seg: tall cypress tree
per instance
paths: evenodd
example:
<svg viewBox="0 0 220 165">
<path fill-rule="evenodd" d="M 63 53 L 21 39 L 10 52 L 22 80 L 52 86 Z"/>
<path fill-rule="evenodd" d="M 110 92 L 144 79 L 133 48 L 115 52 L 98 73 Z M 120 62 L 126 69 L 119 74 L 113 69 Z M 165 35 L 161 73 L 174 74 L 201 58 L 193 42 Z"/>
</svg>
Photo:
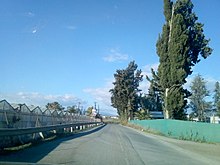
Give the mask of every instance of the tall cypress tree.
<svg viewBox="0 0 220 165">
<path fill-rule="evenodd" d="M 212 50 L 208 45 L 209 41 L 205 37 L 203 33 L 203 24 L 197 22 L 198 18 L 193 11 L 193 5 L 191 0 L 178 0 L 174 3 L 169 0 L 164 0 L 164 12 L 166 23 L 164 24 L 162 34 L 160 35 L 156 45 L 160 63 L 158 69 L 159 85 L 161 86 L 162 96 L 164 104 L 164 111 L 166 115 L 166 118 L 180 119 L 184 119 L 184 108 L 187 103 L 186 98 L 190 95 L 188 91 L 182 87 L 185 82 L 186 84 L 186 79 L 192 72 L 192 67 L 200 61 L 199 56 L 200 54 L 203 58 L 207 58 L 211 54 Z"/>
</svg>

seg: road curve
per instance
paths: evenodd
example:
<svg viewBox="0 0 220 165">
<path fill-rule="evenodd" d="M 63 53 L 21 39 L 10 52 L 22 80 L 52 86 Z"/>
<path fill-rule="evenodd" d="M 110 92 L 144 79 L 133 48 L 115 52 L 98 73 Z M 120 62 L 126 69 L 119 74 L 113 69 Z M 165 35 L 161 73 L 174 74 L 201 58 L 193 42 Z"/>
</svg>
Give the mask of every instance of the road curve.
<svg viewBox="0 0 220 165">
<path fill-rule="evenodd" d="M 9 155 L 0 156 L 0 161 L 23 162 L 42 164 L 62 164 L 69 165 L 73 164 L 80 165 L 99 165 L 103 164 L 108 165 L 145 165 L 143 164 L 152 165 L 181 164 L 185 165 L 188 164 L 192 165 L 211 164 L 219 164 L 220 160 L 218 156 L 214 157 L 205 156 L 203 152 L 196 152 L 195 149 L 188 149 L 186 144 L 191 145 L 191 143 L 196 146 L 201 146 L 198 143 L 186 142 L 185 143 L 180 141 L 174 143 L 173 141 L 165 140 L 161 137 L 147 134 L 120 125 L 112 124 L 105 125 L 106 126 L 87 132 L 77 134 L 70 137 L 60 139 L 49 142 Z M 207 146 L 212 146 L 219 147 L 211 144 L 204 144 Z M 180 146 L 184 144 L 184 148 Z"/>
</svg>

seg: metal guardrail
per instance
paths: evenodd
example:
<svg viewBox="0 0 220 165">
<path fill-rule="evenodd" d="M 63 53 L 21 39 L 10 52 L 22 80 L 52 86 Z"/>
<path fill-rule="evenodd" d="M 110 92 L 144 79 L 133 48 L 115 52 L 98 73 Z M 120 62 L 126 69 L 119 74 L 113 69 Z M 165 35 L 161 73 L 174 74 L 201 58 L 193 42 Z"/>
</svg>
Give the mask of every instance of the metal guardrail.
<svg viewBox="0 0 220 165">
<path fill-rule="evenodd" d="M 74 127 L 81 126 L 97 124 L 101 124 L 101 122 L 78 122 L 80 123 L 63 124 L 47 126 L 39 127 L 22 128 L 0 128 L 0 137 L 11 136 L 23 135 L 27 134 L 31 134 L 40 132 L 44 132 L 48 131 L 57 130 L 61 129 Z"/>
</svg>

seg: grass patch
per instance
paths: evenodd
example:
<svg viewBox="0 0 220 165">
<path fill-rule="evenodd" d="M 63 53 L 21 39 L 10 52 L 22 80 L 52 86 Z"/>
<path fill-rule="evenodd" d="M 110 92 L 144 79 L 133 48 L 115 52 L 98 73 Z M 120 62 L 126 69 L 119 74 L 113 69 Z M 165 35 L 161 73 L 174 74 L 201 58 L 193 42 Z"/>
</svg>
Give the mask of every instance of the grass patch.
<svg viewBox="0 0 220 165">
<path fill-rule="evenodd" d="M 57 138 L 59 136 L 55 135 L 51 135 L 53 136 L 50 136 L 44 139 L 39 139 L 33 140 L 27 143 L 13 146 L 11 147 L 6 147 L 1 150 L 0 149 L 0 154 L 2 155 L 6 155 L 11 153 L 16 152 L 23 150 L 27 148 L 29 148 L 42 143 L 49 141 L 51 141 Z"/>
<path fill-rule="evenodd" d="M 4 148 L 5 151 L 16 151 L 24 149 L 29 147 L 33 144 L 30 142 L 29 143 L 17 146 L 12 147 Z"/>
<path fill-rule="evenodd" d="M 147 129 L 135 124 L 127 123 L 126 126 L 130 127 L 143 132 L 150 133 L 155 135 L 166 136 L 160 132 L 153 130 L 149 128 L 147 128 Z"/>
</svg>

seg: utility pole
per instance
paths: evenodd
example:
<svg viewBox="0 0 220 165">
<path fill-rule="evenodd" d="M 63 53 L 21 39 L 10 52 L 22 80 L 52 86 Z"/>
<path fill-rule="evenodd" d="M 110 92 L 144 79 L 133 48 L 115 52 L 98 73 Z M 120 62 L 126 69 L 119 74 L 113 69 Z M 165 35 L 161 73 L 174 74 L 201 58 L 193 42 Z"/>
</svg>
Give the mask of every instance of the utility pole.
<svg viewBox="0 0 220 165">
<path fill-rule="evenodd" d="M 98 111 L 98 115 L 99 113 L 99 109 L 100 111 L 99 106 L 98 104 L 98 110 L 97 108 Z"/>
<path fill-rule="evenodd" d="M 81 116 L 80 105 L 82 103 L 78 102 L 78 112 Z"/>
<path fill-rule="evenodd" d="M 94 106 L 95 104 L 94 109 L 97 110 L 96 107 L 97 102 L 94 102 Z"/>
</svg>

